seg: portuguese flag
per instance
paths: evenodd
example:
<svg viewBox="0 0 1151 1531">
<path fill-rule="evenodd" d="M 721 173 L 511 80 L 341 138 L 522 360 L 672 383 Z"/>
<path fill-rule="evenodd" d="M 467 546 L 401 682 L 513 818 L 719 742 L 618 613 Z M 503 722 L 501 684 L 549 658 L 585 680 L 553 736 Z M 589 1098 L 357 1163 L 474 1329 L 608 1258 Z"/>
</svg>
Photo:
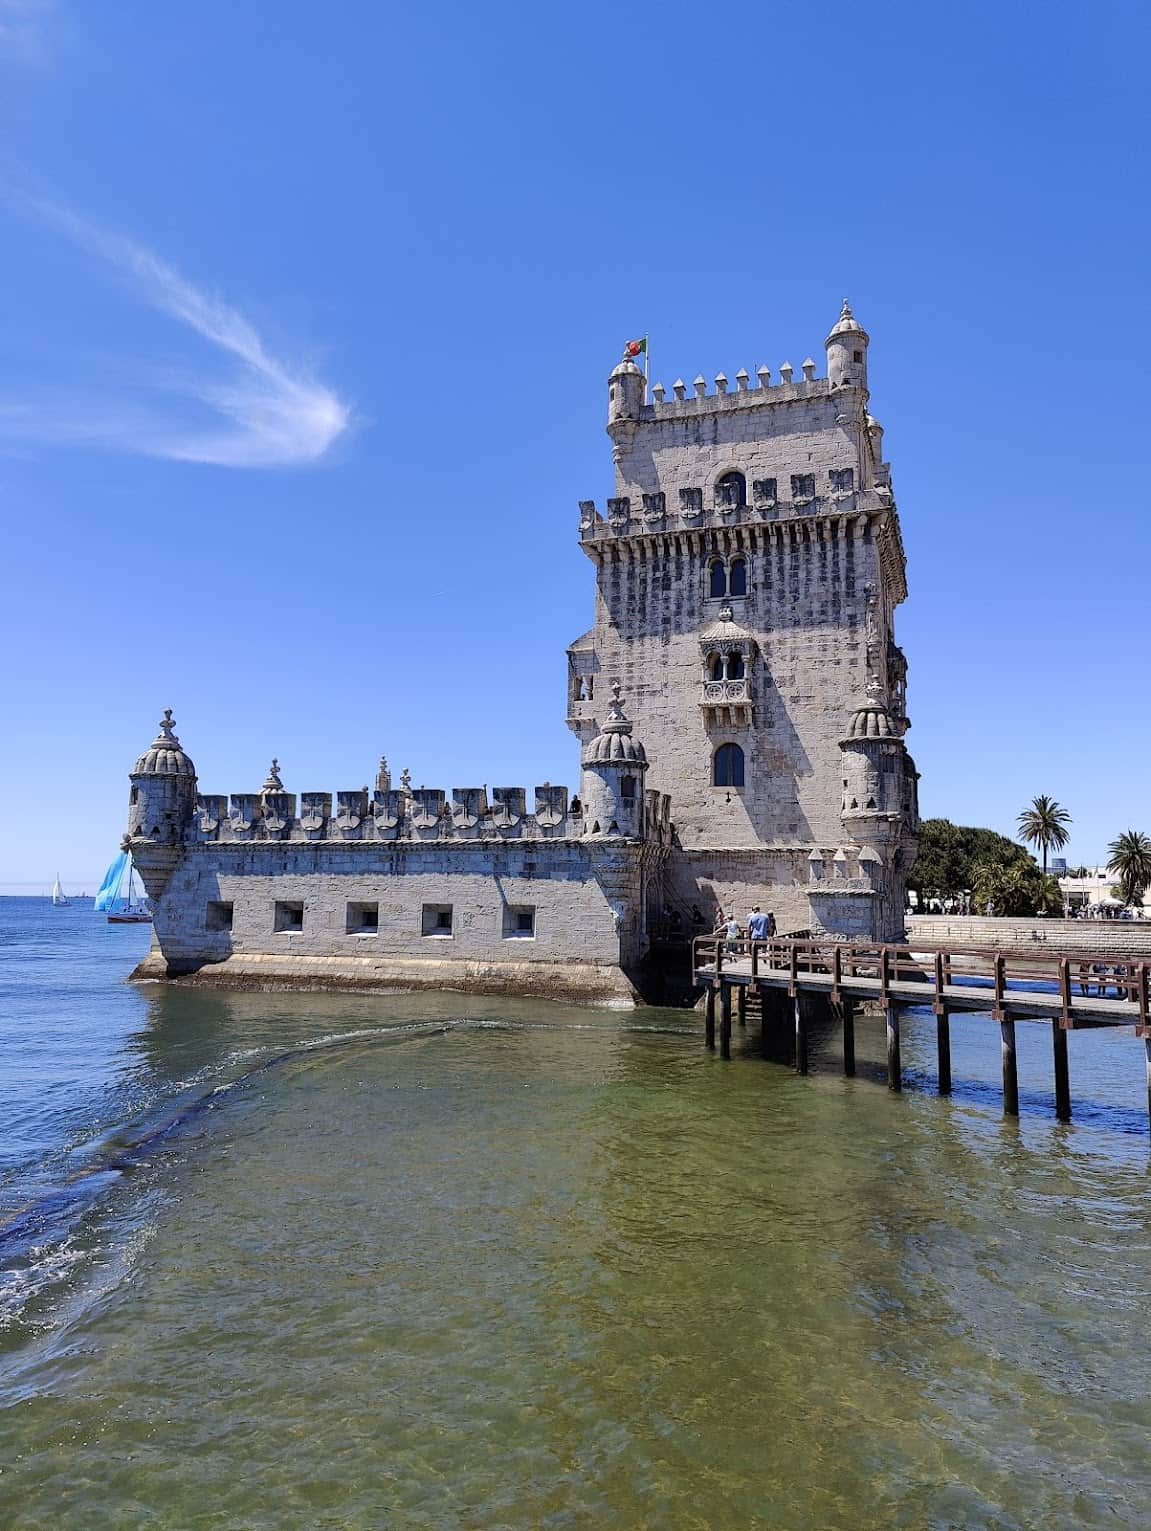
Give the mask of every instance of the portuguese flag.
<svg viewBox="0 0 1151 1531">
<path fill-rule="evenodd" d="M 640 354 L 646 354 L 648 349 L 648 337 L 644 337 L 630 340 L 625 343 L 624 354 L 629 357 L 634 357 Z"/>
</svg>

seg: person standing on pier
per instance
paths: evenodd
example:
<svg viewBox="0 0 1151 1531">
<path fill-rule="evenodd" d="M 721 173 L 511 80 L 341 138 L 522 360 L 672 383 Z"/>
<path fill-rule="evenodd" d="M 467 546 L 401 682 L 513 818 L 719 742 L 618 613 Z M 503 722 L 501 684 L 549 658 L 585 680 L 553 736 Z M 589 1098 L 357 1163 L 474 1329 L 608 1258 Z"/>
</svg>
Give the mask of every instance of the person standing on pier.
<svg viewBox="0 0 1151 1531">
<path fill-rule="evenodd" d="M 763 913 L 759 906 L 755 906 L 747 918 L 747 929 L 749 937 L 754 940 L 764 940 L 768 938 L 770 931 L 771 918 L 769 914 Z"/>
</svg>

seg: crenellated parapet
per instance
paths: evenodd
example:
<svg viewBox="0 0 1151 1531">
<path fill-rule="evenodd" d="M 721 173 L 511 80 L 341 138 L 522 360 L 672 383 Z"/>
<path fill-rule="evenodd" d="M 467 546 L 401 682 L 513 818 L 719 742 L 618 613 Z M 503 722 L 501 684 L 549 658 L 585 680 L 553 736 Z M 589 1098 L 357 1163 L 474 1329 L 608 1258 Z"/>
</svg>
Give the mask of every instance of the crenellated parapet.
<svg viewBox="0 0 1151 1531">
<path fill-rule="evenodd" d="M 594 834 L 602 838 L 609 834 L 608 823 L 593 822 L 578 798 L 569 798 L 569 788 L 546 783 L 535 788 L 530 807 L 528 790 L 521 786 L 494 787 L 420 788 L 367 792 L 364 788 L 328 793 L 309 791 L 300 794 L 298 814 L 296 794 L 239 793 L 230 795 L 199 794 L 186 836 L 190 843 L 299 842 L 435 842 L 442 845 L 480 840 L 572 840 Z M 647 790 L 642 795 L 642 813 L 616 834 L 670 845 L 672 836 L 670 796 Z"/>
<path fill-rule="evenodd" d="M 595 500 L 579 501 L 579 534 L 581 543 L 602 542 L 677 532 L 686 533 L 766 523 L 812 522 L 834 518 L 885 517 L 892 508 L 892 495 L 886 487 L 863 489 L 856 485 L 852 468 L 811 473 L 798 472 L 750 481 L 745 497 L 733 498 L 721 484 L 680 487 L 672 498 L 664 491 L 609 498 L 601 512 Z"/>
</svg>

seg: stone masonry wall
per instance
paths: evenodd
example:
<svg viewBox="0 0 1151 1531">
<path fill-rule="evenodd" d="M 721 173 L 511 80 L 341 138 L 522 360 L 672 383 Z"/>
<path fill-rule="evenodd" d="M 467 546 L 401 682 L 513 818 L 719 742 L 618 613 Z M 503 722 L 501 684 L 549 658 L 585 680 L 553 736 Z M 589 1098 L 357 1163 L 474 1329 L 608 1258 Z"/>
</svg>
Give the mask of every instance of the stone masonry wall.
<svg viewBox="0 0 1151 1531">
<path fill-rule="evenodd" d="M 617 965 L 635 960 L 643 944 L 643 848 L 633 844 L 585 846 L 550 842 L 543 862 L 525 848 L 500 844 L 387 846 L 362 844 L 200 844 L 187 846 L 155 905 L 155 933 L 164 955 L 174 971 L 251 953 L 294 958 L 389 956 L 424 960 L 521 963 L 571 961 Z M 349 932 L 348 904 L 369 904 L 378 908 L 378 929 Z M 451 934 L 425 934 L 424 906 L 451 905 Z M 303 903 L 303 929 L 276 930 L 276 905 Z M 533 908 L 535 925 L 530 937 L 517 933 L 507 911 Z M 231 904 L 231 929 L 219 928 L 219 914 L 208 905 Z"/>
</svg>

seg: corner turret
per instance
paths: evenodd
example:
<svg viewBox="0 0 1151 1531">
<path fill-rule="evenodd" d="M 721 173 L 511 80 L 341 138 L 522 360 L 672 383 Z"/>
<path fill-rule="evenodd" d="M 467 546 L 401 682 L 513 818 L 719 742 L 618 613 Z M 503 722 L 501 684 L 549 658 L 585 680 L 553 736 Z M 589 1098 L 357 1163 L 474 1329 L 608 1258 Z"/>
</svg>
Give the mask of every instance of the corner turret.
<svg viewBox="0 0 1151 1531">
<path fill-rule="evenodd" d="M 832 388 L 851 386 L 867 389 L 867 352 L 869 337 L 852 313 L 848 299 L 844 298 L 839 319 L 825 341 L 827 356 L 827 372 Z"/>
<path fill-rule="evenodd" d="M 587 833 L 594 836 L 641 837 L 643 832 L 644 775 L 649 765 L 643 744 L 632 737 L 633 726 L 623 713 L 619 682 L 612 684 L 612 698 L 608 716 L 597 735 L 590 740 L 582 752 L 580 793 Z"/>
<path fill-rule="evenodd" d="M 171 709 L 166 709 L 156 738 L 148 749 L 137 761 L 130 775 L 131 787 L 127 837 L 133 840 L 144 839 L 163 844 L 180 839 L 194 811 L 196 794 L 196 776 L 194 764 L 182 748 L 174 730 L 175 726 Z"/>
</svg>

